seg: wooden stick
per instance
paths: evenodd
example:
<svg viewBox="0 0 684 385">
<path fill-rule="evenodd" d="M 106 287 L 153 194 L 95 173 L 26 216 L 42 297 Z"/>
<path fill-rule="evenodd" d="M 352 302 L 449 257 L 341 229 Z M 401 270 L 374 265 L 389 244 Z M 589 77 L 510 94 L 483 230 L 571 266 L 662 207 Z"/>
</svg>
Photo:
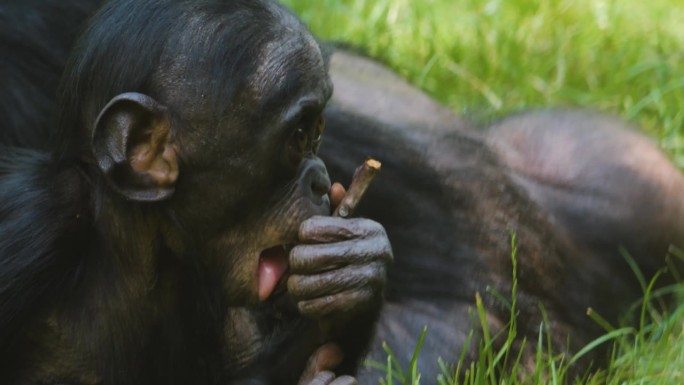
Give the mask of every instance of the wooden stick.
<svg viewBox="0 0 684 385">
<path fill-rule="evenodd" d="M 341 201 L 335 210 L 333 216 L 345 218 L 349 217 L 352 215 L 372 181 L 381 168 L 381 163 L 375 159 L 369 158 L 355 170 L 352 180 L 348 189 Z"/>
<path fill-rule="evenodd" d="M 369 158 L 355 170 L 349 187 L 333 214 L 333 216 L 346 218 L 351 216 L 374 178 L 381 168 L 381 163 L 375 159 Z M 332 326 L 332 321 L 329 319 L 320 319 L 319 325 L 321 332 L 321 341 L 325 342 L 329 339 Z"/>
</svg>

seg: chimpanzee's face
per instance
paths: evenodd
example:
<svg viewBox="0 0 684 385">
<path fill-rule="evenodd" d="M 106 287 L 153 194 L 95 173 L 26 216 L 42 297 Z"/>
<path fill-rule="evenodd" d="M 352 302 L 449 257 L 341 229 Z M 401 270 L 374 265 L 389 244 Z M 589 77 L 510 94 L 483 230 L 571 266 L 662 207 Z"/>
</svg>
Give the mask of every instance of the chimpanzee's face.
<svg viewBox="0 0 684 385">
<path fill-rule="evenodd" d="M 217 283 L 222 281 L 229 305 L 244 305 L 269 298 L 287 268 L 287 249 L 297 242 L 299 224 L 315 214 L 330 214 L 330 181 L 325 166 L 316 154 L 324 129 L 322 112 L 332 92 L 332 86 L 320 48 L 312 36 L 295 17 L 276 4 L 262 3 L 263 8 L 216 19 L 199 17 L 180 20 L 181 27 L 165 44 L 158 60 L 160 64 L 149 69 L 144 82 L 131 87 L 137 91 L 116 95 L 101 109 L 93 127 L 91 141 L 94 158 L 110 186 L 127 200 L 141 203 L 150 225 L 159 227 L 159 241 L 178 258 L 190 258 L 214 274 Z"/>
<path fill-rule="evenodd" d="M 212 270 L 231 279 L 223 279 L 230 287 L 224 288 L 232 301 L 241 302 L 267 298 L 286 269 L 286 250 L 296 243 L 299 224 L 312 215 L 330 215 L 329 193 L 330 183 L 325 166 L 316 154 L 324 129 L 322 111 L 332 92 L 332 85 L 319 47 L 311 35 L 300 28 L 263 45 L 252 74 L 232 100 L 225 102 L 226 110 L 217 121 L 209 116 L 180 123 L 189 125 L 178 130 L 179 164 L 180 173 L 174 195 L 169 202 L 175 220 L 189 238 L 184 251 L 198 256 Z M 209 111 L 200 107 L 196 111 Z M 212 105 L 222 105 L 211 100 Z"/>
</svg>

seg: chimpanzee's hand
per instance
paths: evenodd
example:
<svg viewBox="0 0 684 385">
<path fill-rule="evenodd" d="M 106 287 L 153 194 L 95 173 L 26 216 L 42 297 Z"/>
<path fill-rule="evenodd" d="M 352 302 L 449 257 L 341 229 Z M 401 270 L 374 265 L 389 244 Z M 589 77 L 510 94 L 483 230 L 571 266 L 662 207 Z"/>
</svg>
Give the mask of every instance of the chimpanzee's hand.
<svg viewBox="0 0 684 385">
<path fill-rule="evenodd" d="M 350 376 L 341 376 L 336 378 L 332 370 L 336 368 L 342 360 L 343 354 L 338 345 L 331 343 L 326 343 L 315 351 L 308 361 L 307 366 L 299 382 L 299 385 L 357 385 L 356 379 Z"/>
<path fill-rule="evenodd" d="M 328 371 L 320 372 L 310 381 L 305 383 L 299 383 L 302 385 L 357 385 L 358 383 L 355 378 L 347 375 L 338 377 L 335 377 L 335 373 Z"/>
<path fill-rule="evenodd" d="M 288 290 L 295 300 L 301 313 L 314 318 L 333 318 L 338 321 L 352 317 L 370 310 L 379 308 L 386 281 L 386 271 L 393 258 L 390 244 L 384 229 L 380 224 L 371 220 L 360 218 L 346 219 L 334 217 L 315 216 L 302 223 L 299 230 L 300 245 L 293 248 L 290 254 L 290 276 L 288 282 Z"/>
</svg>

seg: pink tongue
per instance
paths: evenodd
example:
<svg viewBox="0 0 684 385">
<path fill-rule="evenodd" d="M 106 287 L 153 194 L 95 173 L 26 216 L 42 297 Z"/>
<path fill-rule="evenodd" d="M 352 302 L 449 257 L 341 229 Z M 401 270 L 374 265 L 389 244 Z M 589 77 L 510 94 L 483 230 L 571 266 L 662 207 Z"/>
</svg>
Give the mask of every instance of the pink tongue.
<svg viewBox="0 0 684 385">
<path fill-rule="evenodd" d="M 273 292 L 281 278 L 286 273 L 288 266 L 288 257 L 280 245 L 266 250 L 261 253 L 258 270 L 258 292 L 260 301 L 266 300 Z"/>
</svg>

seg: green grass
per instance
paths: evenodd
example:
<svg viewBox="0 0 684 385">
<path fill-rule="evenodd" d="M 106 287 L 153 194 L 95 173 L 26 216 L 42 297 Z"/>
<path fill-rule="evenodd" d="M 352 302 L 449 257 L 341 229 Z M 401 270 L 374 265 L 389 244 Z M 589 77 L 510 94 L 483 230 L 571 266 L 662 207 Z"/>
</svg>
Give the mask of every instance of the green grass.
<svg viewBox="0 0 684 385">
<path fill-rule="evenodd" d="M 517 252 L 515 235 L 511 243 L 513 285 L 509 305 L 510 317 L 503 333 L 494 336 L 489 329 L 486 314 L 481 297 L 477 295 L 474 308 L 475 327 L 481 331 L 482 338 L 478 346 L 479 355 L 474 362 L 464 360 L 467 345 L 473 342 L 470 335 L 455 368 L 447 368 L 441 360 L 442 374 L 436 380 L 439 385 L 552 384 L 618 385 L 639 384 L 678 385 L 684 383 L 684 342 L 684 306 L 680 306 L 670 313 L 661 303 L 663 296 L 673 294 L 684 299 L 684 285 L 676 285 L 653 290 L 660 274 L 647 281 L 635 267 L 635 272 L 644 289 L 644 298 L 636 303 L 632 310 L 640 319 L 638 327 L 626 326 L 616 328 L 591 309 L 587 313 L 595 322 L 605 328 L 606 333 L 588 344 L 573 355 L 568 355 L 551 345 L 551 331 L 549 322 L 540 325 L 537 340 L 531 341 L 517 335 L 517 306 L 516 302 L 517 284 Z M 384 346 L 388 356 L 385 365 L 375 362 L 369 362 L 370 367 L 384 370 L 386 374 L 380 383 L 384 385 L 415 385 L 420 383 L 420 369 L 416 365 L 416 358 L 420 353 L 424 337 L 429 331 L 427 326 L 418 338 L 413 359 L 407 369 L 398 365 L 390 346 Z M 573 363 L 603 343 L 613 346 L 611 358 L 606 368 L 596 369 L 580 375 L 571 370 Z M 532 367 L 521 364 L 521 353 L 524 348 L 533 349 L 535 357 Z M 423 383 L 434 384 L 435 379 L 426 379 Z M 681 257 L 683 253 L 675 251 Z"/>
<path fill-rule="evenodd" d="M 481 123 L 521 108 L 557 106 L 586 106 L 624 116 L 659 137 L 664 148 L 684 166 L 684 142 L 680 131 L 684 120 L 684 50 L 684 7 L 678 0 L 435 0 L 286 0 L 320 38 L 351 43 L 391 66 L 415 84 L 459 113 Z"/>
<path fill-rule="evenodd" d="M 460 114 L 482 124 L 518 109 L 557 106 L 581 106 L 616 114 L 635 123 L 657 138 L 661 145 L 680 166 L 684 167 L 684 8 L 679 0 L 285 0 L 320 38 L 353 44 L 392 67 L 412 82 Z M 684 306 L 669 312 L 658 308 L 658 292 L 652 292 L 644 278 L 646 301 L 636 308 L 642 322 L 638 329 L 613 328 L 609 324 L 603 340 L 618 341 L 609 367 L 580 381 L 587 384 L 682 384 L 684 378 Z M 460 373 L 467 373 L 466 384 L 572 383 L 565 370 L 569 359 L 555 353 L 548 343 L 542 326 L 538 341 L 527 341 L 538 350 L 538 366 L 528 375 L 519 372 L 514 357 L 508 357 L 510 350 L 494 351 L 485 340 L 479 361 L 461 364 Z M 387 364 L 391 368 L 386 383 L 414 383 L 420 368 L 395 368 L 390 356 Z M 508 335 L 491 337 L 510 339 L 515 338 L 515 312 L 513 312 Z M 457 383 L 448 378 L 454 374 L 446 372 L 443 384 Z M 493 370 L 507 360 L 508 371 Z M 484 321 L 475 308 L 474 316 L 485 326 Z M 433 383 L 434 379 L 423 379 L 423 383 Z"/>
</svg>

